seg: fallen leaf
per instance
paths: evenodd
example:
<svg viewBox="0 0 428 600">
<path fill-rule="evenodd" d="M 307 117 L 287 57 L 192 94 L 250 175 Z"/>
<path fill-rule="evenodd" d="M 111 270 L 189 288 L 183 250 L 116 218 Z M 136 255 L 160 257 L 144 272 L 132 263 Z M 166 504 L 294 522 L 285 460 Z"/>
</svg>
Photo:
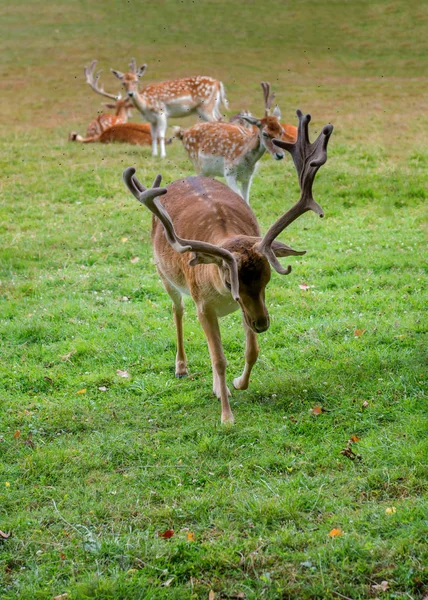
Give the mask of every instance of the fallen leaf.
<svg viewBox="0 0 428 600">
<path fill-rule="evenodd" d="M 62 560 L 66 560 L 66 555 L 64 553 L 60 553 L 60 559 Z"/>
<path fill-rule="evenodd" d="M 126 296 L 122 296 L 120 300 L 123 302 L 127 302 L 131 299 L 130 298 Z"/>
<path fill-rule="evenodd" d="M 131 263 L 134 264 L 138 263 L 140 259 L 138 259 L 140 258 L 136 256 L 131 259 L 130 260 Z"/>
<path fill-rule="evenodd" d="M 373 590 L 382 592 L 386 592 L 389 588 L 389 584 L 387 581 L 383 581 L 379 584 L 375 584 L 371 586 Z"/>
<path fill-rule="evenodd" d="M 75 351 L 72 351 L 67 354 L 62 356 L 61 359 L 63 361 L 69 361 L 69 360 L 75 353 Z"/>
<path fill-rule="evenodd" d="M 195 534 L 192 532 L 188 532 L 187 535 L 187 540 L 190 542 L 195 542 Z"/>
<path fill-rule="evenodd" d="M 354 459 L 362 460 L 362 456 L 360 454 L 356 454 L 350 447 L 348 443 L 348 446 L 340 451 L 340 453 L 351 460 L 356 460 Z"/>
<path fill-rule="evenodd" d="M 302 290 L 306 290 L 310 289 L 311 286 L 310 286 L 305 283 L 301 283 L 303 284 L 299 284 L 299 288 Z"/>
<path fill-rule="evenodd" d="M 130 377 L 129 373 L 125 370 L 121 370 L 119 369 L 116 371 L 118 376 L 124 378 L 130 378 Z"/>
<path fill-rule="evenodd" d="M 169 539 L 173 537 L 174 535 L 174 530 L 172 529 L 168 529 L 163 532 L 159 532 L 159 537 L 161 537 L 165 539 Z"/>
<path fill-rule="evenodd" d="M 385 509 L 385 513 L 389 515 L 394 514 L 395 514 L 397 509 L 395 508 L 397 507 L 388 507 Z"/>
<path fill-rule="evenodd" d="M 331 530 L 328 535 L 330 536 L 328 537 L 339 537 L 344 535 L 344 532 L 339 528 L 335 528 Z"/>
<path fill-rule="evenodd" d="M 84 388 L 76 392 L 78 394 L 84 394 L 88 391 L 86 390 L 88 389 Z"/>
<path fill-rule="evenodd" d="M 24 440 L 24 444 L 32 448 L 36 448 L 34 447 L 36 446 L 32 438 L 32 433 L 30 432 L 27 436 L 26 440 Z"/>
<path fill-rule="evenodd" d="M 101 386 L 97 388 L 99 389 L 98 390 L 103 392 L 107 391 L 108 388 L 105 386 Z"/>
<path fill-rule="evenodd" d="M 10 532 L 6 533 L 0 530 L 0 538 L 3 539 L 8 539 L 11 535 L 11 533 Z"/>
<path fill-rule="evenodd" d="M 323 413 L 323 408 L 320 406 L 316 406 L 311 409 L 310 408 L 310 413 L 316 416 L 318 416 Z"/>
<path fill-rule="evenodd" d="M 354 435 L 350 437 L 350 442 L 355 443 L 361 440 L 360 439 L 357 435 L 356 435 Z"/>
<path fill-rule="evenodd" d="M 54 597 L 53 598 L 52 600 L 67 600 L 65 599 L 69 597 L 69 594 L 67 593 L 63 593 L 65 594 L 61 594 Z"/>
<path fill-rule="evenodd" d="M 166 587 L 170 586 L 170 585 L 174 579 L 176 577 L 172 577 L 166 581 L 165 582 L 161 584 L 161 586 Z"/>
<path fill-rule="evenodd" d="M 15 439 L 19 438 L 21 434 L 20 430 L 16 430 L 13 435 L 13 436 Z"/>
<path fill-rule="evenodd" d="M 211 589 L 208 596 L 208 600 L 215 600 L 215 592 L 212 590 Z"/>
<path fill-rule="evenodd" d="M 355 337 L 360 337 L 367 331 L 364 329 L 355 329 L 354 334 Z"/>
<path fill-rule="evenodd" d="M 122 243 L 124 243 L 128 241 L 128 238 L 126 237 L 122 237 L 121 240 Z"/>
<path fill-rule="evenodd" d="M 364 401 L 362 405 L 363 410 L 364 409 L 368 407 L 369 405 L 368 401 Z"/>
</svg>

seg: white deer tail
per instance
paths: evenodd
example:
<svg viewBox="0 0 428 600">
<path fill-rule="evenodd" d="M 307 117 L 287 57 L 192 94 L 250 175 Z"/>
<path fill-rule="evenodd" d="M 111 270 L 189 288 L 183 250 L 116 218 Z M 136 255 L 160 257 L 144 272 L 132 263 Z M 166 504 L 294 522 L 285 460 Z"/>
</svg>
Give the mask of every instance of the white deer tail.
<svg viewBox="0 0 428 600">
<path fill-rule="evenodd" d="M 229 108 L 229 104 L 226 95 L 224 86 L 222 82 L 220 82 L 220 95 L 221 101 L 226 110 L 230 109 Z"/>
</svg>

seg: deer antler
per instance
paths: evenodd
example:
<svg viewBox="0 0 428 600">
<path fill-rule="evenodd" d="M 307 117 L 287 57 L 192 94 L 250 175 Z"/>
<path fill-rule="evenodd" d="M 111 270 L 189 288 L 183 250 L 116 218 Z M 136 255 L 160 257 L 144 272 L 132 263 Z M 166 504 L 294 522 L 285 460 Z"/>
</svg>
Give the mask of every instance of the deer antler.
<svg viewBox="0 0 428 600">
<path fill-rule="evenodd" d="M 94 59 L 89 67 L 85 67 L 84 70 L 86 81 L 94 91 L 102 95 L 111 99 L 117 100 L 121 100 L 121 94 L 117 95 L 110 94 L 104 91 L 103 86 L 100 86 L 99 83 L 100 76 L 102 71 L 101 70 L 96 73 L 94 71 L 98 61 Z"/>
<path fill-rule="evenodd" d="M 264 96 L 265 110 L 265 115 L 266 117 L 270 115 L 270 111 L 273 101 L 275 97 L 275 93 L 270 94 L 270 83 L 266 82 L 261 82 L 261 86 L 263 91 Z"/>
<path fill-rule="evenodd" d="M 264 253 L 275 270 L 281 274 L 288 274 L 291 270 L 291 265 L 286 269 L 280 264 L 272 250 L 272 243 L 281 232 L 298 217 L 309 210 L 312 210 L 321 217 L 325 216 L 321 207 L 313 198 L 312 193 L 313 181 L 318 170 L 327 160 L 327 146 L 333 130 L 333 124 L 326 125 L 314 143 L 310 144 L 308 133 L 308 126 L 311 119 L 309 114 L 303 115 L 301 111 L 297 110 L 297 115 L 299 120 L 297 140 L 294 144 L 277 139 L 273 140 L 274 144 L 288 151 L 292 157 L 298 174 L 301 193 L 299 201 L 273 224 L 266 233 L 259 245 L 259 250 Z"/>
<path fill-rule="evenodd" d="M 189 265 L 193 266 L 205 262 L 215 262 L 218 264 L 224 261 L 229 268 L 231 283 L 231 290 L 232 296 L 235 301 L 239 301 L 239 284 L 237 263 L 233 255 L 227 250 L 209 243 L 195 240 L 188 240 L 180 238 L 176 233 L 171 218 L 158 199 L 158 197 L 167 193 L 167 188 L 159 188 L 162 178 L 161 174 L 157 176 L 153 184 L 152 188 L 145 188 L 135 176 L 135 168 L 129 166 L 123 173 L 123 179 L 125 184 L 138 201 L 145 205 L 161 222 L 164 228 L 166 237 L 168 241 L 174 250 L 180 253 L 188 252 L 199 253 L 213 257 L 218 260 L 212 261 L 206 261 L 201 257 L 195 256 L 189 261 Z"/>
</svg>

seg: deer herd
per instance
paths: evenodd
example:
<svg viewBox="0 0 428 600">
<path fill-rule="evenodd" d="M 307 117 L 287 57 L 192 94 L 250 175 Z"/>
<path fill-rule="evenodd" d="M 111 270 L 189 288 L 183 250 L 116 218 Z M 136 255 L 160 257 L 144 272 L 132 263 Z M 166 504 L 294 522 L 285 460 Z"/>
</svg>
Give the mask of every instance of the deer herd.
<svg viewBox="0 0 428 600">
<path fill-rule="evenodd" d="M 106 106 L 115 110 L 114 114 L 101 114 L 89 124 L 86 139 L 72 132 L 68 139 L 79 142 L 123 142 L 142 145 L 152 145 L 152 156 L 157 156 L 159 142 L 161 158 L 165 157 L 166 131 L 169 117 L 176 118 L 196 113 L 201 121 L 188 129 L 175 128 L 175 137 L 181 140 L 197 174 L 171 182 L 165 187 L 160 187 L 162 178 L 159 174 L 149 189 L 136 178 L 134 166 L 123 171 L 124 184 L 136 198 L 152 212 L 152 241 L 156 267 L 166 291 L 172 300 L 177 342 L 175 373 L 178 379 L 187 375 L 187 360 L 184 347 L 182 295 L 190 295 L 195 303 L 198 317 L 207 339 L 213 374 L 213 392 L 221 402 L 221 422 L 231 424 L 234 420 L 229 401 L 230 391 L 226 383 L 226 360 L 222 346 L 218 318 L 240 309 L 246 338 L 245 365 L 241 376 L 232 380 L 235 390 L 247 390 L 251 372 L 259 353 L 257 334 L 268 330 L 270 322 L 265 300 L 266 287 L 271 277 L 271 268 L 281 275 L 290 274 L 291 266 L 283 267 L 278 258 L 302 254 L 276 239 L 299 216 L 310 210 L 323 217 L 322 207 L 313 199 L 312 190 L 315 174 L 327 159 L 327 146 L 334 127 L 330 124 L 325 126 L 315 141 L 310 144 L 308 131 L 311 116 L 297 111 L 298 127 L 280 123 L 281 115 L 278 105 L 271 111 L 275 94 L 271 93 L 269 83 L 262 82 L 264 101 L 264 117 L 258 118 L 243 110 L 225 123 L 222 119 L 221 107 L 228 108 L 223 83 L 210 77 L 198 76 L 151 84 L 139 90 L 139 81 L 146 71 L 146 64 L 138 68 L 133 58 L 128 73 L 110 69 L 126 90 L 126 97 L 106 93 L 100 83 L 100 72 L 95 73 L 96 60 L 85 71 L 86 81 L 95 92 L 114 101 Z M 297 173 L 300 189 L 300 199 L 275 221 L 263 236 L 249 204 L 250 186 L 259 160 L 267 152 L 276 160 L 284 159 L 285 151 L 291 154 Z M 148 124 L 127 123 L 132 108 L 139 111 Z M 227 185 L 211 177 L 224 176 Z"/>
</svg>

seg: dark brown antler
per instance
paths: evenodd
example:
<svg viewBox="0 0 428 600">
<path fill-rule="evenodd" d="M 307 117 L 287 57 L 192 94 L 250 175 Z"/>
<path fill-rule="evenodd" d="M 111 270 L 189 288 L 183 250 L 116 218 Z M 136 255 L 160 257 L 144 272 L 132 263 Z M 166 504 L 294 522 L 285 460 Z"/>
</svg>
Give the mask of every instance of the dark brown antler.
<svg viewBox="0 0 428 600">
<path fill-rule="evenodd" d="M 263 91 L 264 96 L 265 112 L 265 116 L 269 116 L 270 115 L 270 111 L 273 101 L 275 98 L 275 93 L 270 94 L 270 83 L 266 82 L 261 82 L 261 86 Z"/>
<path fill-rule="evenodd" d="M 117 95 L 110 94 L 104 91 L 103 86 L 100 86 L 99 81 L 102 72 L 101 70 L 96 73 L 94 71 L 98 61 L 97 60 L 93 60 L 90 66 L 84 68 L 84 72 L 86 81 L 94 91 L 108 98 L 116 100 L 121 100 L 121 94 Z"/>
<path fill-rule="evenodd" d="M 325 216 L 321 207 L 313 198 L 312 193 L 313 181 L 318 170 L 327 160 L 327 146 L 333 130 L 333 124 L 326 125 L 314 143 L 309 143 L 308 126 L 311 119 L 309 114 L 303 115 L 301 111 L 297 109 L 297 115 L 299 120 L 297 140 L 294 144 L 277 139 L 273 140 L 275 145 L 288 151 L 292 156 L 298 174 L 301 193 L 300 200 L 271 226 L 260 243 L 259 248 L 266 256 L 273 267 L 281 274 L 288 274 L 291 270 L 290 266 L 285 269 L 277 260 L 272 250 L 272 243 L 281 232 L 298 217 L 309 210 L 316 212 L 321 217 Z"/>
<path fill-rule="evenodd" d="M 221 260 L 225 262 L 229 268 L 231 283 L 231 290 L 232 296 L 235 301 L 239 301 L 239 284 L 237 264 L 233 255 L 227 250 L 209 243 L 195 240 L 188 240 L 180 238 L 176 233 L 170 216 L 162 205 L 158 197 L 167 193 L 167 188 L 159 188 L 162 178 L 161 174 L 157 176 L 153 184 L 152 188 L 145 188 L 135 176 L 135 169 L 129 166 L 123 173 L 123 179 L 125 184 L 138 201 L 145 205 L 161 222 L 164 228 L 167 240 L 174 250 L 180 253 L 189 252 L 195 253 L 188 264 L 192 266 L 203 263 L 212 263 L 221 264 Z M 210 257 L 215 260 L 205 260 L 205 257 Z M 197 255 L 200 253 L 205 256 Z"/>
</svg>

